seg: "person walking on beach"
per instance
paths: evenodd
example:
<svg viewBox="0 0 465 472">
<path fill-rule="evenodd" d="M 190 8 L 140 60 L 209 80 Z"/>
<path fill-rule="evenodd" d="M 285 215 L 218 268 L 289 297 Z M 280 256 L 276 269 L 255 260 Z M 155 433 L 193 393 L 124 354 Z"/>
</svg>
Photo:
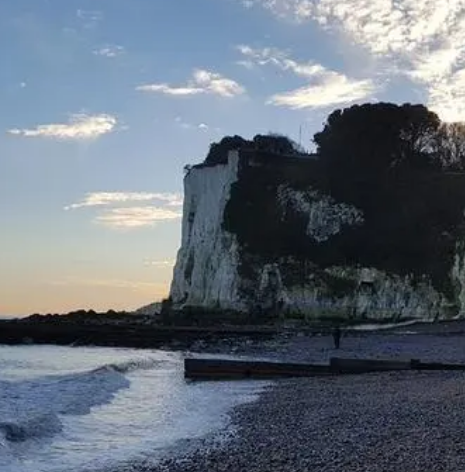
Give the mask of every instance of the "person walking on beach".
<svg viewBox="0 0 465 472">
<path fill-rule="evenodd" d="M 339 326 L 337 326 L 333 329 L 332 333 L 334 344 L 335 349 L 339 349 L 340 345 L 341 334 L 341 330 Z"/>
</svg>

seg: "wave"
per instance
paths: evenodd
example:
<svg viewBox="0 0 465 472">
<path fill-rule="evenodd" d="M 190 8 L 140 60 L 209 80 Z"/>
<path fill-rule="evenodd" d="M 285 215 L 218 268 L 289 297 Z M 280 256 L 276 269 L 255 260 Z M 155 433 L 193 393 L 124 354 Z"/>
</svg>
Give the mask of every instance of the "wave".
<svg viewBox="0 0 465 472">
<path fill-rule="evenodd" d="M 428 322 L 428 320 L 424 319 L 417 319 L 411 320 L 401 322 L 393 323 L 369 323 L 350 326 L 349 330 L 364 331 L 378 331 L 387 330 L 409 326 L 414 325 L 419 323 Z"/>
<path fill-rule="evenodd" d="M 26 418 L 17 422 L 0 422 L 0 430 L 5 440 L 13 442 L 22 442 L 31 439 L 52 436 L 57 433 L 62 431 L 63 426 L 58 416 L 53 413 L 49 413 Z"/>
<path fill-rule="evenodd" d="M 43 438 L 61 432 L 63 426 L 60 420 L 60 415 L 85 415 L 91 413 L 91 408 L 111 403 L 115 396 L 120 390 L 129 388 L 131 382 L 125 375 L 140 369 L 154 369 L 167 362 L 157 359 L 141 358 L 113 364 L 106 364 L 91 370 L 75 373 L 60 375 L 47 376 L 30 380 L 18 381 L 1 381 L 0 396 L 0 442 L 21 442 L 31 439 Z"/>
<path fill-rule="evenodd" d="M 114 364 L 107 364 L 94 370 L 97 371 L 110 369 L 120 373 L 124 374 L 132 372 L 139 370 L 144 370 L 153 369 L 161 366 L 167 364 L 168 361 L 164 360 L 147 358 L 140 358 Z"/>
</svg>

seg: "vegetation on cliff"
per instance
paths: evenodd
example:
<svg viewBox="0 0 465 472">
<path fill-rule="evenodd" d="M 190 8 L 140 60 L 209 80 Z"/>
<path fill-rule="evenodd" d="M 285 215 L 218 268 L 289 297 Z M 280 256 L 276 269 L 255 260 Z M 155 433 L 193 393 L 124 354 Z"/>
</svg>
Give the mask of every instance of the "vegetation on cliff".
<svg viewBox="0 0 465 472">
<path fill-rule="evenodd" d="M 242 166 L 239 181 L 233 186 L 232 197 L 226 208 L 224 228 L 236 234 L 241 244 L 251 253 L 265 256 L 271 261 L 287 257 L 311 261 L 324 268 L 335 265 L 372 267 L 391 273 L 429 278 L 438 289 L 453 300 L 455 289 L 450 281 L 450 274 L 457 243 L 464 232 L 465 184 L 465 129 L 463 125 L 442 123 L 436 115 L 421 105 L 379 103 L 353 106 L 330 114 L 322 130 L 315 134 L 316 159 L 291 159 L 300 152 L 288 153 L 274 150 L 271 135 L 265 148 L 254 148 L 254 159 L 261 162 L 261 166 Z M 288 213 L 283 217 L 277 204 L 278 186 L 285 184 L 297 190 L 313 189 L 330 196 L 337 202 L 349 203 L 363 211 L 364 224 L 347 228 L 326 241 L 318 242 L 306 236 L 306 222 L 302 215 Z M 250 142 L 234 137 L 225 139 L 212 148 L 206 163 L 222 162 L 226 153 L 218 151 L 240 141 L 243 153 L 251 149 Z"/>
<path fill-rule="evenodd" d="M 226 164 L 228 157 L 228 152 L 232 150 L 237 150 L 245 152 L 270 152 L 277 155 L 284 156 L 297 156 L 306 154 L 305 150 L 298 144 L 286 136 L 271 133 L 267 135 L 257 135 L 251 140 L 247 140 L 237 135 L 224 137 L 220 142 L 211 144 L 209 151 L 202 165 L 210 166 L 220 164 Z"/>
</svg>

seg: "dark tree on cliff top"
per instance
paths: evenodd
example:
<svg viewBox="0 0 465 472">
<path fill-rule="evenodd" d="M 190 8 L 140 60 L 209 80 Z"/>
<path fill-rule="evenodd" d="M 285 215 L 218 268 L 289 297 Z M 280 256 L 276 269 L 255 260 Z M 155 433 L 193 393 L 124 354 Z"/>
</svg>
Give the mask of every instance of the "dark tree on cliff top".
<svg viewBox="0 0 465 472">
<path fill-rule="evenodd" d="M 206 164 L 223 164 L 227 163 L 228 153 L 229 151 L 244 148 L 251 143 L 240 136 L 236 135 L 234 136 L 227 136 L 222 139 L 219 143 L 212 143 L 210 146 L 209 152 L 204 162 Z"/>
<path fill-rule="evenodd" d="M 317 146 L 317 152 L 328 166 L 328 170 L 337 172 L 339 167 L 345 171 L 351 170 L 369 174 L 386 171 L 393 168 L 430 166 L 433 153 L 434 139 L 441 123 L 437 115 L 422 105 L 405 104 L 400 106 L 388 103 L 356 105 L 342 110 L 337 110 L 330 114 L 321 132 L 315 134 L 314 141 Z"/>
<path fill-rule="evenodd" d="M 251 151 L 262 152 L 267 152 L 275 154 L 287 156 L 292 155 L 305 154 L 305 150 L 289 138 L 285 136 L 277 134 L 272 134 L 262 135 L 258 134 L 250 141 L 245 139 L 237 135 L 224 137 L 220 142 L 211 144 L 209 152 L 203 164 L 215 165 L 227 163 L 228 151 L 235 150 L 247 149 Z"/>
<path fill-rule="evenodd" d="M 330 114 L 321 132 L 315 134 L 314 139 L 321 162 L 328 181 L 328 190 L 337 197 L 359 204 L 374 193 L 378 194 L 391 184 L 392 177 L 401 174 L 405 175 L 413 170 L 438 168 L 438 156 L 434 149 L 438 131 L 441 124 L 439 117 L 422 105 L 379 103 L 371 104 L 357 105 L 341 110 L 337 110 Z"/>
</svg>

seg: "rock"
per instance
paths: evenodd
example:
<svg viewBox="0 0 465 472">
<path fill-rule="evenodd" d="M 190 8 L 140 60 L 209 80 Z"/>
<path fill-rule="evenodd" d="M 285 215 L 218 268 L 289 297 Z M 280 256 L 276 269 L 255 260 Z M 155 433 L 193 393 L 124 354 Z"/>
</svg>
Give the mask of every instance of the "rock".
<svg viewBox="0 0 465 472">
<path fill-rule="evenodd" d="M 278 165 L 270 158 L 271 163 L 245 151 L 230 151 L 227 159 L 215 165 L 202 164 L 191 168 L 184 179 L 185 192 L 182 227 L 182 240 L 176 262 L 170 294 L 174 310 L 192 308 L 216 313 L 227 310 L 238 313 L 245 313 L 253 320 L 280 319 L 297 315 L 303 320 L 336 316 L 342 319 L 435 319 L 465 313 L 465 244 L 456 241 L 455 254 L 440 284 L 428 273 L 417 274 L 413 267 L 406 272 L 401 254 L 389 256 L 391 270 L 367 263 L 347 264 L 345 255 L 346 249 L 340 241 L 346 234 L 365 225 L 365 216 L 361 209 L 334 199 L 308 184 L 303 188 L 294 169 L 303 174 L 312 172 L 312 159 L 281 158 Z M 349 238 L 347 250 L 363 252 L 364 248 L 357 247 Z M 323 248 L 326 255 L 323 264 L 319 262 Z M 248 216 L 252 208 L 256 219 Z M 334 241 L 334 254 L 330 250 Z M 395 271 L 396 264 L 403 267 Z"/>
</svg>

